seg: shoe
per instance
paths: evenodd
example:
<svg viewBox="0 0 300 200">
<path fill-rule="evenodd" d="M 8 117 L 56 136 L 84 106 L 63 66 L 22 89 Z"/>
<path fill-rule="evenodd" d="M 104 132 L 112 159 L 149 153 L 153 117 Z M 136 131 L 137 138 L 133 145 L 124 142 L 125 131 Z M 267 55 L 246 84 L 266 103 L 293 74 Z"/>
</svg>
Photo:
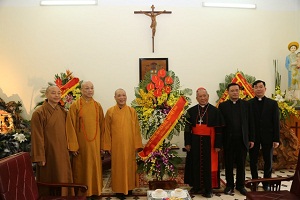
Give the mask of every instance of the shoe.
<svg viewBox="0 0 300 200">
<path fill-rule="evenodd" d="M 124 194 L 125 193 L 116 193 L 116 197 L 121 200 L 127 199 L 126 198 Z"/>
<path fill-rule="evenodd" d="M 91 198 L 93 200 L 97 200 L 101 199 L 101 196 L 96 195 L 92 195 Z"/>
<path fill-rule="evenodd" d="M 206 192 L 201 196 L 208 198 L 212 198 L 213 197 L 213 193 L 210 191 L 211 192 Z"/>
<path fill-rule="evenodd" d="M 267 185 L 268 186 L 263 186 L 263 190 L 266 191 L 270 191 L 270 187 Z"/>
<path fill-rule="evenodd" d="M 224 190 L 224 194 L 231 195 L 233 191 L 233 189 L 232 188 L 227 186 Z"/>
<path fill-rule="evenodd" d="M 247 191 L 244 187 L 242 188 L 237 188 L 237 189 L 240 193 L 241 194 L 245 196 L 246 196 L 247 192 Z"/>
</svg>

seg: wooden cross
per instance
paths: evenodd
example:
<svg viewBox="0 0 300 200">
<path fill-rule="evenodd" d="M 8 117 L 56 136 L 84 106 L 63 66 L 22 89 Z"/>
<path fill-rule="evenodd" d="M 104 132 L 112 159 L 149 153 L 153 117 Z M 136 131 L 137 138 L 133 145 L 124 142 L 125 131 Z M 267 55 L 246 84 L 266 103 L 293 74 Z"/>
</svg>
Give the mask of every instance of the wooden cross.
<svg viewBox="0 0 300 200">
<path fill-rule="evenodd" d="M 144 14 L 150 17 L 151 19 L 151 23 L 150 27 L 152 30 L 152 52 L 154 52 L 154 40 L 156 29 L 157 22 L 156 21 L 156 16 L 160 15 L 161 14 L 170 14 L 173 12 L 169 11 L 165 11 L 167 10 L 161 11 L 154 11 L 155 8 L 153 4 L 151 7 L 152 10 L 150 11 L 134 11 L 134 14 Z"/>
</svg>

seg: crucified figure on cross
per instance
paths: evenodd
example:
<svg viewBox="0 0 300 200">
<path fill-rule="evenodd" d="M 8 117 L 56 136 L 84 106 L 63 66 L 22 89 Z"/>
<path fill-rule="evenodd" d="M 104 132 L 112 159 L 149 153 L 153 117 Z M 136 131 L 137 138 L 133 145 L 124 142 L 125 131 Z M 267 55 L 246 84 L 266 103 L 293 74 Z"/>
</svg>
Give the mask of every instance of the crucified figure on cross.
<svg viewBox="0 0 300 200">
<path fill-rule="evenodd" d="M 156 37 L 155 36 L 157 22 L 156 21 L 156 16 L 160 15 L 161 14 L 166 12 L 166 10 L 162 11 L 160 11 L 154 12 L 155 7 L 154 6 L 154 5 L 151 6 L 152 10 L 149 14 L 149 11 L 139 11 L 142 13 L 150 17 L 151 19 L 151 23 L 150 27 L 152 30 L 152 38 Z"/>
<path fill-rule="evenodd" d="M 156 31 L 157 22 L 156 21 L 156 16 L 157 16 L 161 14 L 170 14 L 173 12 L 164 10 L 162 11 L 154 11 L 155 8 L 153 4 L 151 7 L 152 10 L 150 11 L 134 11 L 134 14 L 145 14 L 145 15 L 150 17 L 151 19 L 151 23 L 150 27 L 152 30 L 152 37 L 153 51 L 154 53 L 154 39 Z"/>
</svg>

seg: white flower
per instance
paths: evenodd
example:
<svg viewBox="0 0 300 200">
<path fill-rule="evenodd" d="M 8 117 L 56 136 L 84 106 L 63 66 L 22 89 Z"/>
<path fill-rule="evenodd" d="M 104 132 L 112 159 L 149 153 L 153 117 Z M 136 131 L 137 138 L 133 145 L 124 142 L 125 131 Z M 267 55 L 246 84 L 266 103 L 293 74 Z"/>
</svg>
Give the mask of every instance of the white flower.
<svg viewBox="0 0 300 200">
<path fill-rule="evenodd" d="M 284 102 L 285 100 L 281 95 L 278 94 L 275 96 L 275 100 L 279 102 Z"/>
<path fill-rule="evenodd" d="M 19 141 L 21 143 L 27 140 L 24 134 L 21 133 L 21 134 L 16 133 L 13 135 L 15 140 Z"/>
</svg>

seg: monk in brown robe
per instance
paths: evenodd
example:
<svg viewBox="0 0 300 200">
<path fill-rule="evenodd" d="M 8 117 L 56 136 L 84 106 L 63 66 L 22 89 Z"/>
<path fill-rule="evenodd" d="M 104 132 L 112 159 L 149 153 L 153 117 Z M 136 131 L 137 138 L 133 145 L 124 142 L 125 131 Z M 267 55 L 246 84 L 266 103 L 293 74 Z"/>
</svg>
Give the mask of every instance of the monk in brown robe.
<svg viewBox="0 0 300 200">
<path fill-rule="evenodd" d="M 104 146 L 104 150 L 107 150 L 111 152 L 112 166 L 111 174 L 112 178 L 112 189 L 117 195 L 120 199 L 123 195 L 132 194 L 132 190 L 138 186 L 138 180 L 136 158 L 136 152 L 142 148 L 142 141 L 139 124 L 136 111 L 131 107 L 126 105 L 127 98 L 126 93 L 123 89 L 119 89 L 115 91 L 115 95 L 116 105 L 108 109 L 105 116 L 105 127 Z"/>
<path fill-rule="evenodd" d="M 57 104 L 61 99 L 61 90 L 56 86 L 49 86 L 46 90 L 46 99 L 44 103 L 33 112 L 31 120 L 31 142 L 32 146 L 31 148 L 32 162 L 37 162 L 37 180 L 39 181 L 51 183 L 73 183 L 69 153 L 67 146 L 67 142 L 65 128 L 66 116 L 67 114 L 64 108 Z M 40 188 L 40 193 L 44 195 L 50 194 L 45 188 Z M 62 195 L 64 196 L 68 195 L 68 191 L 65 187 L 62 191 Z"/>
<path fill-rule="evenodd" d="M 67 117 L 66 131 L 68 138 L 68 146 L 73 155 L 72 160 L 72 166 L 74 182 L 84 184 L 88 186 L 88 189 L 85 195 L 89 197 L 101 195 L 102 187 L 102 163 L 100 154 L 102 141 L 102 135 L 104 132 L 104 116 L 102 106 L 93 99 L 94 89 L 93 83 L 89 81 L 81 83 L 81 92 L 82 96 L 71 105 Z"/>
</svg>

